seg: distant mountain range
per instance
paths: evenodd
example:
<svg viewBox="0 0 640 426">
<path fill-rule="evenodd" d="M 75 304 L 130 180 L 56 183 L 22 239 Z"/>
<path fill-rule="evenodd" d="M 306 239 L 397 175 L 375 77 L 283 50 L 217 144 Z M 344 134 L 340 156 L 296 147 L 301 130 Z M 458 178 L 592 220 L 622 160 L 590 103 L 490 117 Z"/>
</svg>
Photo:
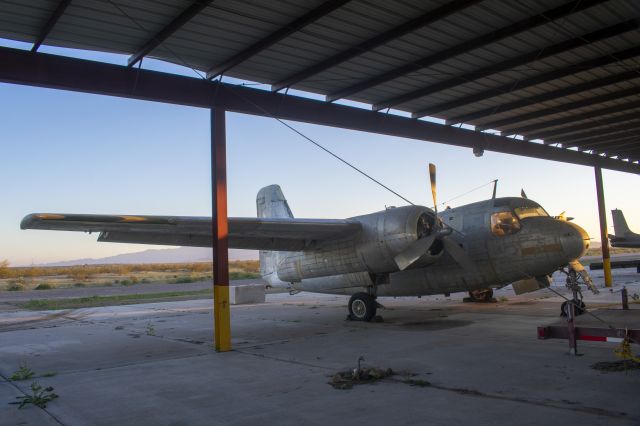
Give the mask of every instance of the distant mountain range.
<svg viewBox="0 0 640 426">
<path fill-rule="evenodd" d="M 86 258 L 67 261 L 48 263 L 41 266 L 61 266 L 84 265 L 107 264 L 130 264 L 153 263 L 183 263 L 207 261 L 212 261 L 212 250 L 209 248 L 191 247 L 181 247 L 169 249 L 151 249 L 139 252 L 122 254 L 113 256 L 95 259 L 93 258 Z M 229 260 L 258 260 L 258 251 L 253 250 L 229 249 Z"/>
</svg>

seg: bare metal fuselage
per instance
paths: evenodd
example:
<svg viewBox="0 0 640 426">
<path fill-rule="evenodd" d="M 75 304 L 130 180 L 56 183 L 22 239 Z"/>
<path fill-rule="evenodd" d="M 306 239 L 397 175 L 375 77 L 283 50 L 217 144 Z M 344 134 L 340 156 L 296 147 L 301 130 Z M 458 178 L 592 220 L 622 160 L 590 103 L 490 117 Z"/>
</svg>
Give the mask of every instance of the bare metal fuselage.
<svg viewBox="0 0 640 426">
<path fill-rule="evenodd" d="M 284 286 L 303 291 L 323 293 L 352 294 L 363 291 L 373 292 L 378 296 L 415 296 L 473 290 L 491 287 L 497 288 L 522 279 L 545 276 L 583 255 L 589 239 L 584 230 L 574 224 L 547 216 L 530 217 L 520 220 L 518 232 L 498 236 L 492 232 L 491 217 L 493 213 L 511 210 L 513 203 L 536 203 L 518 198 L 503 198 L 484 201 L 446 210 L 439 214 L 440 219 L 455 230 L 451 236 L 466 252 L 476 265 L 475 271 L 466 271 L 436 243 L 416 262 L 407 270 L 400 271 L 392 259 L 417 239 L 416 224 L 421 216 L 434 214 L 430 209 L 420 206 L 409 206 L 390 209 L 349 219 L 362 223 L 362 232 L 355 236 L 329 242 L 303 251 L 270 253 L 276 266 L 276 270 L 264 275 L 272 286 Z"/>
</svg>

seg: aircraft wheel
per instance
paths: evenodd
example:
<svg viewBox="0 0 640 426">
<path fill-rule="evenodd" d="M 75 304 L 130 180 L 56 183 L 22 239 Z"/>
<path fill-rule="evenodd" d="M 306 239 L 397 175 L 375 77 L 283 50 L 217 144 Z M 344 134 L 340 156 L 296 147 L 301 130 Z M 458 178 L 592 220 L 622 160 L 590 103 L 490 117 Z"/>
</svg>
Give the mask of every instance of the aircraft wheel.
<svg viewBox="0 0 640 426">
<path fill-rule="evenodd" d="M 493 290 L 489 288 L 487 289 L 475 290 L 469 291 L 469 293 L 470 297 L 473 302 L 491 302 L 493 299 Z"/>
<path fill-rule="evenodd" d="M 573 303 L 575 307 L 574 308 L 574 312 L 576 316 L 578 316 L 582 314 L 586 311 L 586 306 L 584 302 L 573 299 L 569 302 L 566 301 L 561 304 L 561 316 L 563 317 L 567 317 L 568 315 L 568 303 Z"/>
<path fill-rule="evenodd" d="M 377 307 L 375 299 L 367 293 L 360 292 L 362 293 L 357 293 L 351 296 L 348 307 L 349 311 L 349 315 L 352 320 L 363 321 L 369 321 L 375 317 Z"/>
</svg>

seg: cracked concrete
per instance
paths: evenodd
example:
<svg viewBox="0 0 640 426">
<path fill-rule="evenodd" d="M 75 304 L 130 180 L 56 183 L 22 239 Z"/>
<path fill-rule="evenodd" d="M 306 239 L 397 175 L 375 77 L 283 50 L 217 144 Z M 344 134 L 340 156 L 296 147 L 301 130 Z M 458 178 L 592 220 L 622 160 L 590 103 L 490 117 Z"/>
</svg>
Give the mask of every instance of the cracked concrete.
<svg viewBox="0 0 640 426">
<path fill-rule="evenodd" d="M 536 424 L 629 425 L 640 424 L 640 409 L 636 397 L 640 387 L 640 371 L 601 373 L 588 367 L 595 362 L 615 359 L 612 344 L 580 342 L 581 357 L 566 356 L 568 342 L 557 340 L 537 341 L 535 327 L 556 322 L 561 298 L 551 293 L 538 292 L 491 304 L 462 304 L 462 296 L 385 299 L 384 323 L 346 322 L 346 297 L 303 294 L 267 296 L 266 304 L 232 307 L 233 352 L 217 354 L 212 348 L 212 313 L 209 299 L 81 309 L 61 312 L 0 312 L 0 425 L 152 424 L 157 425 L 226 424 L 240 425 L 263 424 L 451 424 L 532 425 Z M 410 386 L 399 380 L 388 380 L 347 390 L 334 390 L 327 382 L 335 372 L 355 367 L 358 356 L 364 355 L 365 364 L 417 374 L 414 378 L 431 382 L 431 387 Z M 54 387 L 60 397 L 48 405 L 46 411 L 32 406 L 21 410 L 8 403 L 27 390 L 31 381 L 7 382 L 22 361 L 38 374 L 55 373 L 53 377 L 36 377 L 41 384 Z M 622 325 L 640 325 L 640 305 L 632 305 L 632 311 L 621 312 L 614 306 L 597 310 L 597 314 Z M 589 297 L 593 306 L 615 303 L 618 294 L 605 292 L 602 296 Z"/>
</svg>

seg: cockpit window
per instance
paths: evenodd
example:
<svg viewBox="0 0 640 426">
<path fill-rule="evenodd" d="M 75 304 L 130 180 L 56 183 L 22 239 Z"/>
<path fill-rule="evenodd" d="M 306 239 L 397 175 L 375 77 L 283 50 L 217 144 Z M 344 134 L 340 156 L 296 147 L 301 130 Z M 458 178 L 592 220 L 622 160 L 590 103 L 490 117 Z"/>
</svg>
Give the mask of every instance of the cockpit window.
<svg viewBox="0 0 640 426">
<path fill-rule="evenodd" d="M 534 217 L 541 216 L 545 217 L 549 215 L 547 213 L 542 207 L 539 206 L 535 207 L 517 207 L 514 209 L 515 213 L 520 220 L 530 217 Z"/>
<path fill-rule="evenodd" d="M 491 219 L 491 230 L 494 235 L 498 236 L 502 236 L 515 233 L 520 230 L 520 224 L 517 218 L 512 213 L 507 211 L 508 212 L 500 212 L 492 214 Z"/>
</svg>

